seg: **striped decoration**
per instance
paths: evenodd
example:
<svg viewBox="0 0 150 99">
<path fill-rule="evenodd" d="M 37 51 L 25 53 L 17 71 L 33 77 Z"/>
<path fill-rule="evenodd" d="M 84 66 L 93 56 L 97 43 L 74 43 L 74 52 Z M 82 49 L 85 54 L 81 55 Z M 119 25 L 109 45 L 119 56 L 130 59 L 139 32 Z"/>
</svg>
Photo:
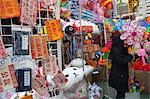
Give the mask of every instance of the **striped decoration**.
<svg viewBox="0 0 150 99">
<path fill-rule="evenodd" d="M 117 9 L 116 0 L 113 0 L 113 18 L 117 18 L 118 13 L 117 15 Z"/>
<path fill-rule="evenodd" d="M 138 9 L 137 16 L 141 16 L 146 17 L 150 16 L 150 0 L 140 0 Z"/>
<path fill-rule="evenodd" d="M 81 18 L 84 20 L 95 22 L 97 22 L 98 16 L 96 13 L 91 11 L 84 8 L 82 8 L 82 11 Z M 77 4 L 77 0 L 72 0 L 71 3 L 72 17 L 73 18 L 77 20 L 79 19 L 79 5 Z"/>
</svg>

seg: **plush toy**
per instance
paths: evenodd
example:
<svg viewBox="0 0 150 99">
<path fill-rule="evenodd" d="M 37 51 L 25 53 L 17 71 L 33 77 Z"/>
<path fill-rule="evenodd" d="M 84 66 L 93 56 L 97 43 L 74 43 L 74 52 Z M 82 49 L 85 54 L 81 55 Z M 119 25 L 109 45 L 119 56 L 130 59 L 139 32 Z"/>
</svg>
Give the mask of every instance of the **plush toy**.
<svg viewBox="0 0 150 99">
<path fill-rule="evenodd" d="M 86 64 L 86 61 L 81 58 L 76 58 L 74 59 L 70 62 L 68 66 L 71 67 L 69 66 L 74 67 L 81 67 Z"/>
<path fill-rule="evenodd" d="M 68 81 L 65 86 L 64 89 L 65 90 L 70 88 L 75 84 L 83 79 L 84 75 L 86 76 L 91 72 L 92 72 L 94 68 L 92 66 L 86 65 L 84 67 L 84 71 L 83 68 L 75 67 L 67 67 L 67 68 L 63 70 L 63 74 L 65 75 L 68 80 Z"/>
<path fill-rule="evenodd" d="M 143 64 L 144 65 L 146 65 L 145 56 L 146 56 L 145 49 L 141 49 L 138 51 L 138 55 L 141 56 Z"/>
<path fill-rule="evenodd" d="M 150 40 L 149 42 L 145 43 L 145 51 L 148 56 L 147 59 L 148 64 L 150 64 Z"/>
<path fill-rule="evenodd" d="M 86 33 L 90 32 L 98 34 L 100 34 L 100 33 L 99 29 L 97 25 L 88 21 L 83 21 L 82 19 L 81 24 L 82 28 L 82 32 L 88 32 Z M 66 33 L 64 34 L 69 34 L 65 32 L 68 32 L 64 30 L 66 29 L 67 28 L 69 27 L 67 26 L 72 27 L 73 27 L 74 33 L 71 34 L 73 35 L 75 33 L 79 33 L 80 22 L 81 21 L 77 20 L 70 19 L 70 22 L 66 22 L 63 20 L 61 20 L 61 22 L 63 25 L 63 31 Z"/>
<path fill-rule="evenodd" d="M 66 65 L 66 67 L 62 72 L 68 80 L 64 87 L 61 89 L 66 90 L 70 88 L 75 84 L 82 80 L 84 76 L 86 76 L 94 70 L 94 67 L 93 67 L 89 65 L 85 65 L 86 63 L 83 59 L 79 58 L 75 58 L 77 59 L 73 59 L 67 67 Z M 52 84 L 54 84 L 52 80 L 53 78 L 53 76 L 52 75 L 48 75 L 47 77 L 47 81 Z M 82 66 L 84 65 L 84 67 Z M 84 61 L 84 64 L 83 63 Z"/>
</svg>

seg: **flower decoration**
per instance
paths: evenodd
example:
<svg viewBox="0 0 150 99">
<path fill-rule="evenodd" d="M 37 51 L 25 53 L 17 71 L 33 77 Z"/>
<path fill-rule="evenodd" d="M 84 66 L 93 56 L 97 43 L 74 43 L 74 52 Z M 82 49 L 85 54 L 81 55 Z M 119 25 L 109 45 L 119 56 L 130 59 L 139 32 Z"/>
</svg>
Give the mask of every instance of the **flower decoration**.
<svg viewBox="0 0 150 99">
<path fill-rule="evenodd" d="M 146 31 L 146 28 L 142 26 L 139 26 L 138 21 L 134 20 L 133 21 L 127 20 L 123 26 L 122 29 L 124 33 L 120 36 L 120 39 L 125 41 L 125 45 L 126 44 L 130 46 L 133 45 L 134 47 L 135 44 L 143 41 L 144 32 Z"/>
</svg>

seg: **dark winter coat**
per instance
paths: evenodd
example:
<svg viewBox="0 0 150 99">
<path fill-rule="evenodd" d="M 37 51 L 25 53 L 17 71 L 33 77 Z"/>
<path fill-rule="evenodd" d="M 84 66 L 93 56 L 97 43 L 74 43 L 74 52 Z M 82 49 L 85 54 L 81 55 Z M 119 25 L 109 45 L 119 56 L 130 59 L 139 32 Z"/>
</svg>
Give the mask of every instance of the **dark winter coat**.
<svg viewBox="0 0 150 99">
<path fill-rule="evenodd" d="M 112 46 L 110 54 L 110 58 L 112 61 L 112 66 L 110 71 L 109 82 L 109 86 L 113 87 L 114 88 L 118 91 L 121 91 L 128 92 L 128 75 L 129 77 L 128 72 L 128 62 L 133 59 L 132 55 L 128 54 L 128 51 L 126 47 L 124 47 L 124 44 L 122 40 L 120 40 L 120 36 L 118 34 L 116 37 L 115 35 L 112 39 Z"/>
</svg>

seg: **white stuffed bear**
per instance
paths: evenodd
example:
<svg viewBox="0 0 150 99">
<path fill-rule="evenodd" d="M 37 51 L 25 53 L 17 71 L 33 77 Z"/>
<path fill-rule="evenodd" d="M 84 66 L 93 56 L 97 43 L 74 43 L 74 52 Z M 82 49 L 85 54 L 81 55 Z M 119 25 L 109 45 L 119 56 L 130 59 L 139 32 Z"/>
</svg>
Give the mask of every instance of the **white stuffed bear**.
<svg viewBox="0 0 150 99">
<path fill-rule="evenodd" d="M 67 77 L 68 80 L 65 86 L 64 85 L 64 90 L 71 88 L 72 86 L 83 79 L 84 75 L 83 70 L 81 68 L 77 67 L 69 67 L 63 70 L 63 74 Z"/>
</svg>

